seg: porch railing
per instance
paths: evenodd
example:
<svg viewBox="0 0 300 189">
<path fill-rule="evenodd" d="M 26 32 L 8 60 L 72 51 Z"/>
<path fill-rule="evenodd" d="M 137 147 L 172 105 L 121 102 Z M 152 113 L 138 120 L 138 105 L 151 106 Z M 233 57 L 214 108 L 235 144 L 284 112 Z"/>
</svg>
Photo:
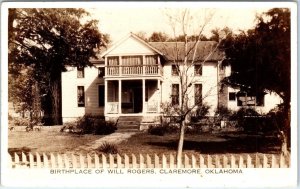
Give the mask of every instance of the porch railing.
<svg viewBox="0 0 300 189">
<path fill-rule="evenodd" d="M 122 65 L 120 66 L 107 66 L 107 76 L 111 76 L 130 75 L 156 75 L 160 76 L 163 74 L 162 69 L 162 67 L 158 65 L 125 65 L 127 66 Z"/>
</svg>

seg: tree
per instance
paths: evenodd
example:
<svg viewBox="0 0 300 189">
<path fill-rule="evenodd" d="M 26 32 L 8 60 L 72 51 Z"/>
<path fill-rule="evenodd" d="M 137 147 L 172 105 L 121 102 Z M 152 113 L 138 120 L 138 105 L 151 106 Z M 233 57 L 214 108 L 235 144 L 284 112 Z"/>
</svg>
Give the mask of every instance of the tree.
<svg viewBox="0 0 300 189">
<path fill-rule="evenodd" d="M 31 8 L 29 9 L 9 9 L 9 72 L 12 74 L 17 74 L 22 66 L 19 65 L 30 66 L 34 71 L 33 77 L 38 83 L 39 91 L 44 98 L 42 99 L 44 107 L 51 107 L 51 112 L 49 112 L 52 116 L 54 124 L 59 124 L 61 121 L 61 104 L 60 100 L 61 94 L 61 72 L 66 71 L 66 66 L 75 66 L 82 67 L 91 65 L 89 59 L 95 56 L 96 52 L 101 46 L 105 46 L 107 41 L 105 37 L 98 30 L 96 20 L 89 20 L 87 16 L 90 15 L 83 9 L 49 9 Z"/>
<path fill-rule="evenodd" d="M 160 32 L 153 32 L 151 36 L 149 37 L 148 41 L 151 42 L 166 42 L 168 39 L 169 38 L 167 34 Z"/>
<path fill-rule="evenodd" d="M 192 71 L 196 64 L 200 62 L 200 65 L 202 65 L 211 58 L 213 54 L 217 53 L 219 44 L 216 42 L 207 42 L 208 48 L 209 53 L 199 53 L 199 47 L 203 36 L 203 32 L 213 16 L 213 12 L 209 11 L 204 15 L 201 23 L 201 18 L 194 15 L 191 10 L 187 9 L 181 10 L 178 12 L 172 13 L 168 12 L 166 13 L 169 19 L 170 26 L 172 27 L 175 40 L 173 50 L 172 60 L 177 72 L 179 82 L 178 89 L 176 86 L 175 89 L 179 95 L 179 101 L 176 106 L 170 104 L 166 106 L 165 113 L 178 117 L 177 121 L 180 126 L 177 154 L 177 163 L 179 167 L 181 163 L 183 146 L 186 127 L 190 120 L 191 115 L 195 112 L 200 112 L 208 106 L 201 102 L 207 97 L 211 95 L 217 95 L 215 94 L 211 94 L 211 90 L 218 86 L 213 86 L 205 95 L 195 94 L 196 98 L 194 104 L 189 98 L 189 94 L 191 94 L 193 90 L 194 84 L 198 82 Z M 191 31 L 197 31 L 192 33 Z M 187 37 L 189 36 L 195 36 L 193 37 Z"/>
<path fill-rule="evenodd" d="M 232 66 L 232 74 L 224 80 L 224 83 L 234 86 L 237 85 L 243 90 L 254 93 L 260 93 L 265 91 L 274 92 L 280 96 L 283 100 L 283 107 L 286 117 L 286 133 L 289 132 L 290 96 L 291 85 L 290 84 L 291 55 L 290 46 L 290 10 L 285 8 L 274 8 L 258 16 L 256 27 L 247 31 L 243 31 L 239 34 L 235 35 L 228 35 L 221 45 L 226 54 L 226 62 Z"/>
</svg>

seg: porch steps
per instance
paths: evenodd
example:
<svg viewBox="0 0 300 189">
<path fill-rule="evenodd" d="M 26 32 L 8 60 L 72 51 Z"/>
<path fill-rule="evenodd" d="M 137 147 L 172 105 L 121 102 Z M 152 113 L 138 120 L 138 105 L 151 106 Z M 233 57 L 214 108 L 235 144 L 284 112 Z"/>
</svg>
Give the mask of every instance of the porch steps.
<svg viewBox="0 0 300 189">
<path fill-rule="evenodd" d="M 117 132 L 135 132 L 139 131 L 140 127 L 140 124 L 142 120 L 142 116 L 121 116 L 118 121 L 117 128 Z"/>
</svg>

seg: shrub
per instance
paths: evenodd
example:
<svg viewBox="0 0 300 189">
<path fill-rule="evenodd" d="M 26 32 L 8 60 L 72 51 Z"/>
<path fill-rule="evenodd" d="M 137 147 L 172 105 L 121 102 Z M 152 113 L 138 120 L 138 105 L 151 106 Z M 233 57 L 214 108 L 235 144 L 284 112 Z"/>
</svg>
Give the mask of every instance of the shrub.
<svg viewBox="0 0 300 189">
<path fill-rule="evenodd" d="M 76 122 L 70 123 L 67 124 L 63 129 L 75 130 L 79 130 L 81 134 L 87 134 L 104 135 L 113 133 L 116 129 L 117 129 L 115 124 L 112 122 L 106 122 L 104 118 L 105 117 L 100 116 L 84 115 L 83 117 L 79 118 Z"/>
<path fill-rule="evenodd" d="M 98 121 L 95 123 L 94 132 L 95 135 L 104 135 L 114 133 L 117 128 L 115 123 L 109 121 L 107 122 L 104 120 L 100 120 L 102 121 Z"/>
<path fill-rule="evenodd" d="M 97 149 L 98 151 L 108 154 L 116 154 L 118 153 L 118 149 L 116 145 L 112 143 L 106 142 L 102 143 Z"/>
<path fill-rule="evenodd" d="M 148 129 L 148 133 L 152 135 L 155 135 L 162 136 L 168 133 L 174 133 L 178 132 L 179 128 L 178 126 L 165 123 L 161 124 L 155 125 L 150 125 Z"/>
</svg>

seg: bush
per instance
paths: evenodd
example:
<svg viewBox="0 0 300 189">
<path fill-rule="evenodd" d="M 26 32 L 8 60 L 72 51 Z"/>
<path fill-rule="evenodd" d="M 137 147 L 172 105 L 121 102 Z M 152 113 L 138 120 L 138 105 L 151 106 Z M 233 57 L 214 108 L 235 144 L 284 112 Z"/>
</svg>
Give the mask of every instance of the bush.
<svg viewBox="0 0 300 189">
<path fill-rule="evenodd" d="M 77 120 L 77 121 L 73 123 L 69 123 L 65 128 L 67 129 L 68 128 L 73 130 L 79 130 L 81 134 L 86 134 L 105 135 L 110 134 L 114 132 L 117 129 L 115 124 L 112 122 L 106 122 L 104 118 L 101 116 L 97 116 L 85 115 Z"/>
<path fill-rule="evenodd" d="M 168 133 L 174 133 L 178 132 L 179 129 L 180 128 L 175 125 L 168 124 L 166 123 L 162 123 L 164 124 L 154 125 L 150 125 L 148 129 L 148 133 L 152 135 L 155 135 L 162 136 Z"/>
<path fill-rule="evenodd" d="M 116 154 L 118 153 L 118 149 L 116 145 L 111 143 L 105 142 L 101 144 L 97 149 L 98 151 L 108 154 Z"/>
</svg>

